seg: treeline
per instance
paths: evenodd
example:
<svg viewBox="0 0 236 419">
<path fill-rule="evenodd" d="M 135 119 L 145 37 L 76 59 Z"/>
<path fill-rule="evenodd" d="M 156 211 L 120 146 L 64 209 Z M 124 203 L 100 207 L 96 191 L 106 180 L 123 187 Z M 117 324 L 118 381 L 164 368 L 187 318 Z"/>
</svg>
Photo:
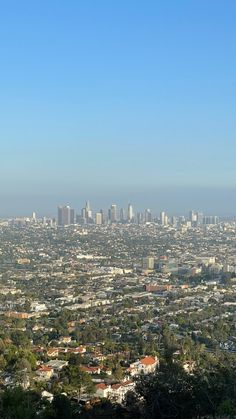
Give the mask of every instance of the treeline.
<svg viewBox="0 0 236 419">
<path fill-rule="evenodd" d="M 173 418 L 177 419 L 212 418 L 236 418 L 236 366 L 234 357 L 222 354 L 216 355 L 204 354 L 201 363 L 190 372 L 185 370 L 181 364 L 168 357 L 162 361 L 157 372 L 149 375 L 142 375 L 137 380 L 135 391 L 128 393 L 122 406 L 110 401 L 103 400 L 89 407 L 82 407 L 76 402 L 63 395 L 56 395 L 51 403 L 42 400 L 40 394 L 34 391 L 24 391 L 20 388 L 2 391 L 0 395 L 0 418 L 5 419 L 78 419 L 103 419 L 107 418 L 118 419 L 163 419 Z"/>
</svg>

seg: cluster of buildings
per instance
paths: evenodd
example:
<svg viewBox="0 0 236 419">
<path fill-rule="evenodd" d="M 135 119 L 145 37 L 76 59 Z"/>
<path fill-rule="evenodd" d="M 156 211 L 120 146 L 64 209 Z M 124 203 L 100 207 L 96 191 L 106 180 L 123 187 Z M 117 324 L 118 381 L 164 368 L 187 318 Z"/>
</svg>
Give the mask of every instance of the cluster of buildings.
<svg viewBox="0 0 236 419">
<path fill-rule="evenodd" d="M 100 225 L 109 223 L 124 222 L 135 222 L 135 215 L 131 204 L 128 205 L 127 214 L 124 208 L 121 208 L 118 215 L 118 209 L 116 204 L 112 204 L 110 208 L 106 211 L 102 210 L 102 209 L 93 216 L 93 212 L 90 206 L 89 201 L 87 201 L 84 208 L 82 208 L 81 213 L 75 215 L 75 211 L 69 206 L 58 206 L 58 226 L 64 226 L 76 223 L 81 224 L 93 224 Z"/>
<path fill-rule="evenodd" d="M 153 215 L 149 209 L 145 209 L 145 211 L 135 213 L 132 204 L 128 203 L 127 211 L 122 207 L 119 211 L 116 204 L 112 204 L 110 208 L 107 211 L 102 209 L 94 215 L 88 200 L 82 209 L 80 214 L 76 214 L 74 209 L 69 206 L 58 206 L 58 213 L 57 222 L 59 226 L 66 226 L 74 224 L 78 224 L 82 225 L 89 224 L 94 224 L 99 225 L 117 223 L 131 223 L 142 224 L 154 222 L 158 223 L 163 226 L 168 226 L 169 224 L 176 226 L 181 223 L 187 222 L 189 226 L 214 225 L 219 223 L 219 217 L 215 216 L 204 216 L 201 212 L 190 211 L 188 217 L 180 216 L 182 217 L 170 217 L 163 211 L 161 211 L 159 217 Z"/>
<path fill-rule="evenodd" d="M 56 376 L 59 382 L 72 357 L 79 357 L 80 369 L 92 379 L 96 396 L 109 398 L 121 401 L 128 390 L 133 388 L 137 374 L 154 372 L 158 367 L 163 348 L 160 336 L 163 327 L 168 327 L 180 344 L 187 335 L 202 344 L 208 350 L 236 351 L 235 327 L 236 313 L 236 263 L 235 244 L 236 226 L 235 222 L 200 223 L 194 212 L 174 225 L 162 214 L 159 220 L 139 224 L 132 222 L 70 224 L 65 228 L 56 224 L 42 223 L 35 216 L 25 223 L 15 223 L 10 220 L 0 223 L 0 325 L 5 334 L 4 341 L 6 345 L 14 343 L 15 336 L 22 332 L 21 339 L 28 337 L 28 349 L 37 357 L 37 365 L 26 382 L 31 386 L 30 379 L 42 381 L 47 392 Z M 0 379 L 3 385 L 8 385 L 10 381 L 6 371 L 0 371 Z M 191 360 L 182 356 L 186 369 L 191 364 Z M 74 217 L 73 212 L 68 209 L 63 216 Z M 88 203 L 85 208 L 88 217 L 92 216 Z"/>
</svg>

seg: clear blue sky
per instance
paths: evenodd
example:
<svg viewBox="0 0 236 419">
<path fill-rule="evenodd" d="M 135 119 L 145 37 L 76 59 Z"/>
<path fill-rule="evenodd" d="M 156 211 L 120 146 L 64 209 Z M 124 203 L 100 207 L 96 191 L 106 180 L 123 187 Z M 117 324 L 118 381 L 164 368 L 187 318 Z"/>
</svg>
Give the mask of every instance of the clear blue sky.
<svg viewBox="0 0 236 419">
<path fill-rule="evenodd" d="M 116 200 L 121 203 L 132 200 L 140 207 L 153 206 L 158 210 L 165 205 L 169 211 L 182 211 L 196 205 L 206 211 L 216 210 L 222 213 L 236 213 L 236 176 L 236 117 L 236 24 L 236 0 L 83 0 L 14 0 L 1 0 L 0 5 L 0 121 L 1 132 L 0 175 L 0 214 L 35 210 L 52 212 L 57 203 L 71 201 L 74 206 L 81 206 L 86 196 L 99 207 Z"/>
</svg>

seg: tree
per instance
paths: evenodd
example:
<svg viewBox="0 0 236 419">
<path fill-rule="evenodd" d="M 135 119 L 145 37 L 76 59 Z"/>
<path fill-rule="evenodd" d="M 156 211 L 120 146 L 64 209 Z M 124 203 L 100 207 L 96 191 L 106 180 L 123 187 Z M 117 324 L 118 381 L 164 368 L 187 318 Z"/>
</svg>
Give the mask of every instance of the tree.
<svg viewBox="0 0 236 419">
<path fill-rule="evenodd" d="M 25 347 L 29 346 L 29 340 L 27 336 L 23 331 L 17 330 L 11 334 L 11 338 L 14 345 L 18 346 Z"/>
<path fill-rule="evenodd" d="M 52 402 L 52 406 L 51 407 L 45 416 L 45 419 L 50 417 L 57 419 L 71 419 L 73 418 L 73 414 L 72 407 L 70 401 L 66 396 L 62 395 L 59 395 L 55 396 Z M 51 416 L 50 415 L 51 412 Z"/>
<path fill-rule="evenodd" d="M 236 416 L 236 401 L 234 401 L 230 399 L 226 399 L 219 405 L 218 410 L 218 412 L 217 412 L 220 417 L 235 418 Z"/>
<path fill-rule="evenodd" d="M 3 355 L 5 351 L 6 348 L 5 345 L 3 341 L 4 340 L 0 338 L 0 354 Z"/>
<path fill-rule="evenodd" d="M 23 311 L 29 312 L 31 309 L 31 305 L 30 300 L 26 300 L 22 307 Z"/>
<path fill-rule="evenodd" d="M 113 374 L 114 378 L 118 380 L 118 381 L 122 380 L 124 373 L 123 375 L 123 370 L 120 364 L 121 363 L 117 363 L 116 367 L 114 369 Z"/>
<path fill-rule="evenodd" d="M 4 371 L 5 368 L 7 364 L 5 359 L 3 355 L 0 355 L 0 371 Z"/>
<path fill-rule="evenodd" d="M 166 419 L 171 418 L 182 419 L 189 418 L 216 417 L 217 414 L 233 416 L 236 408 L 236 390 L 235 386 L 236 378 L 236 370 L 235 359 L 229 357 L 224 355 L 211 359 L 208 356 L 208 363 L 197 367 L 192 374 L 187 373 L 177 362 L 161 362 L 160 368 L 157 373 L 140 376 L 136 385 L 135 392 L 130 396 L 126 398 L 126 406 L 129 411 L 136 414 L 138 409 L 140 417 L 149 419 L 153 418 Z"/>
<path fill-rule="evenodd" d="M 85 392 L 86 391 L 90 394 L 92 394 L 95 390 L 95 388 L 91 378 L 89 374 L 81 370 L 78 366 L 74 365 L 69 365 L 63 369 L 61 373 L 61 379 L 64 385 L 65 391 L 68 392 L 73 393 L 77 393 L 80 395 L 82 388 L 85 388 Z"/>
<path fill-rule="evenodd" d="M 162 333 L 162 337 L 164 348 L 164 357 L 166 362 L 171 363 L 172 363 L 173 359 L 173 355 L 176 350 L 178 347 L 177 341 L 174 334 L 168 329 L 169 328 L 164 327 Z"/>
<path fill-rule="evenodd" d="M 0 416 L 3 419 L 32 419 L 37 417 L 37 412 L 40 405 L 40 397 L 37 393 L 30 391 L 25 392 L 20 388 L 13 389 L 9 389 L 4 392 L 1 397 L 1 401 Z"/>
</svg>

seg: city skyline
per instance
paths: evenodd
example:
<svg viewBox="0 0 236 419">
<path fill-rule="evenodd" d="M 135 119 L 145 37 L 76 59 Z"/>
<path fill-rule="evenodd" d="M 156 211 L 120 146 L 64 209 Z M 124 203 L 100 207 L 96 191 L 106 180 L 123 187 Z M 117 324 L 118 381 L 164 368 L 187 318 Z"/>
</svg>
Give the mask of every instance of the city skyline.
<svg viewBox="0 0 236 419">
<path fill-rule="evenodd" d="M 131 224 L 139 224 L 137 225 L 152 223 L 152 222 L 157 223 L 164 227 L 170 225 L 176 227 L 178 223 L 181 224 L 187 222 L 187 227 L 198 227 L 204 225 L 214 225 L 218 224 L 220 220 L 218 216 L 214 215 L 207 215 L 195 210 L 190 210 L 187 216 L 186 215 L 178 217 L 174 216 L 171 216 L 162 210 L 159 214 L 159 216 L 155 213 L 151 212 L 150 208 L 147 208 L 143 211 L 135 210 L 132 204 L 128 202 L 127 209 L 121 207 L 119 208 L 117 204 L 111 204 L 110 208 L 102 208 L 98 211 L 93 209 L 88 201 L 86 201 L 85 205 L 78 213 L 75 209 L 68 205 L 61 205 L 57 207 L 57 219 L 56 221 L 58 226 L 63 227 L 76 224 L 81 225 L 87 225 L 91 224 L 100 225 L 104 225 L 120 223 Z M 30 219 L 34 222 L 36 221 L 36 214 L 35 211 Z M 47 220 L 43 220 L 44 223 Z M 51 219 L 50 224 L 52 224 Z"/>
<path fill-rule="evenodd" d="M 72 206 L 68 201 L 57 205 L 52 214 L 43 214 L 35 207 L 31 213 L 27 213 L 2 217 L 0 215 L 0 219 L 30 219 L 34 220 L 39 219 L 44 220 L 56 220 L 58 225 L 83 224 L 98 224 L 96 225 L 111 223 L 121 222 L 141 224 L 148 222 L 160 222 L 160 224 L 165 225 L 172 223 L 175 218 L 188 220 L 193 222 L 197 221 L 202 223 L 202 217 L 221 217 L 222 219 L 227 218 L 233 220 L 236 216 L 224 216 L 215 212 L 205 212 L 199 207 L 185 209 L 180 213 L 166 210 L 163 206 L 159 209 L 148 206 L 142 207 L 135 207 L 132 202 L 127 202 L 123 205 L 116 201 L 107 206 L 105 205 L 95 206 L 91 205 L 90 201 L 86 200 L 83 206 L 79 205 Z"/>
<path fill-rule="evenodd" d="M 69 205 L 78 210 L 89 199 L 94 209 L 107 208 L 113 203 L 118 204 L 118 210 L 125 208 L 127 216 L 127 206 L 130 201 L 133 207 L 143 212 L 146 208 L 150 208 L 154 214 L 159 214 L 163 209 L 171 215 L 183 215 L 192 208 L 209 215 L 213 214 L 217 214 L 222 217 L 236 217 L 236 211 L 234 201 L 236 198 L 236 190 L 232 189 L 218 188 L 211 189 L 207 188 L 165 188 L 154 190 L 147 187 L 145 191 L 140 195 L 138 192 L 133 190 L 132 193 L 109 193 L 105 196 L 97 191 L 97 194 L 89 195 L 85 192 L 72 196 L 65 193 L 61 196 L 53 195 L 43 196 L 39 195 L 31 196 L 1 196 L 0 218 L 8 218 L 28 215 L 35 211 L 41 216 L 47 216 L 52 217 L 56 215 L 55 208 L 59 205 Z"/>
</svg>

